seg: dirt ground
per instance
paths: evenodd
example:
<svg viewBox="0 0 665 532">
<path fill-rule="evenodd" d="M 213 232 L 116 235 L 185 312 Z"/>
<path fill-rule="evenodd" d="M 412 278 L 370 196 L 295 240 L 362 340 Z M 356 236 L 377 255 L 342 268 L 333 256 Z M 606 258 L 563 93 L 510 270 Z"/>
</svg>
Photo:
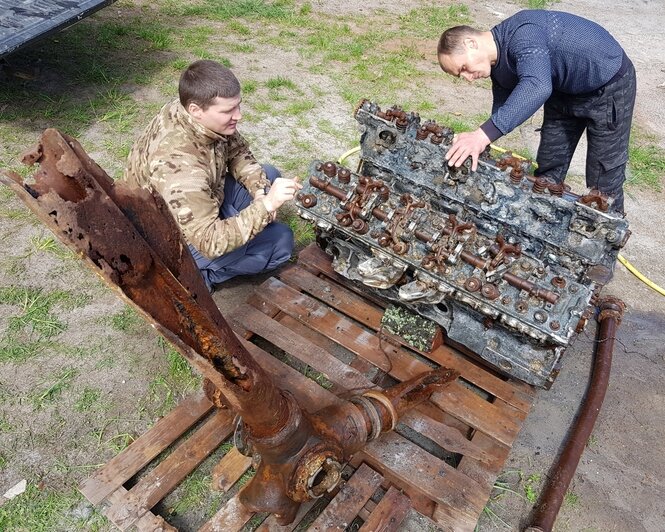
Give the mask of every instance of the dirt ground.
<svg viewBox="0 0 665 532">
<path fill-rule="evenodd" d="M 68 290 L 88 297 L 84 304 L 71 303 L 64 314 L 67 327 L 58 347 L 27 363 L 0 362 L 0 495 L 25 477 L 30 482 L 72 489 L 98 465 L 111 458 L 123 436 L 134 437 L 148 429 L 171 398 L 151 376 L 163 374 L 163 351 L 149 326 L 132 322 L 125 328 L 110 327 L 109 316 L 122 316 L 124 305 L 76 260 L 63 261 L 50 253 L 29 251 L 31 239 L 48 237 L 47 230 L 29 221 L 18 224 L 15 217 L 0 217 L 1 287 L 38 285 L 43 290 Z M 554 529 L 558 531 L 665 531 L 665 299 L 643 284 L 619 264 L 613 280 L 604 291 L 626 301 L 627 311 L 617 337 L 611 382 L 601 413 Z M 537 495 L 583 396 L 592 361 L 594 329 L 593 323 L 566 353 L 561 373 L 550 391 L 540 391 L 499 479 L 512 491 L 495 491 L 477 530 L 521 530 L 528 522 L 531 492 Z M 635 64 L 639 82 L 634 122 L 665 149 L 665 11 L 660 0 L 620 0 L 609 3 L 598 0 L 561 0 L 552 7 L 591 18 L 605 26 L 621 43 Z M 232 57 L 236 75 L 263 81 L 279 71 L 290 74 L 303 85 L 320 88 L 325 105 L 318 107 L 319 118 L 329 121 L 341 134 L 321 142 L 315 125 L 303 129 L 302 136 L 313 140 L 312 159 L 333 157 L 349 149 L 357 135 L 355 125 L 338 93 L 325 91 L 330 75 L 305 69 L 297 51 L 277 50 L 255 56 L 249 64 Z M 629 188 L 625 204 L 633 234 L 622 254 L 653 282 L 665 287 L 665 193 Z M 453 82 L 441 75 L 434 98 L 447 111 L 471 116 L 488 111 L 491 103 L 489 88 Z M 255 152 L 263 160 L 288 150 L 288 132 L 299 125 L 293 120 L 274 117 L 243 125 L 242 131 L 254 140 Z M 360 11 L 370 21 L 373 13 L 401 13 L 433 2 L 368 0 L 364 2 L 314 0 L 311 9 L 332 14 Z M 516 2 L 482 0 L 466 2 L 474 19 L 486 29 L 524 6 Z M 223 314 L 244 300 L 264 278 L 234 280 L 213 295 Z M 89 152 L 110 173 L 119 171 L 120 163 L 108 154 L 100 138 L 106 133 L 104 124 L 93 124 L 82 133 L 82 143 L 95 147 Z M 500 142 L 535 151 L 539 115 Z M 77 378 L 54 405 L 45 400 L 54 376 L 65 376 L 73 367 Z M 49 123 L 46 117 L 15 125 L 18 139 L 34 138 Z M 163 93 L 143 87 L 133 97 L 154 106 L 166 100 Z M 7 335 L 16 306 L 0 304 L 0 331 Z M 101 400 L 88 410 L 77 408 L 86 389 L 99 390 Z M 431 39 L 415 43 L 425 54 L 422 61 L 437 69 Z M 73 510 L 63 505 L 63 513 L 89 515 L 92 509 L 79 502 Z M 583 144 L 571 169 L 571 174 L 583 175 Z M 428 529 L 429 524 L 411 520 L 404 530 Z M 102 522 L 83 529 L 111 529 Z M 18 202 L 11 207 L 20 213 Z"/>
</svg>

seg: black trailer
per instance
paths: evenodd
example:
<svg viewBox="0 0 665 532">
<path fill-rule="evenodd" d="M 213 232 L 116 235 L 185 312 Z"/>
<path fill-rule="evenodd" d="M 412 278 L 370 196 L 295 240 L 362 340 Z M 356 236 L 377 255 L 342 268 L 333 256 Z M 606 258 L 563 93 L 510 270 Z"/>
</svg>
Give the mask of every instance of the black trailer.
<svg viewBox="0 0 665 532">
<path fill-rule="evenodd" d="M 9 54 L 40 39 L 59 31 L 77 22 L 98 10 L 116 1 L 114 0 L 0 0 L 0 59 Z"/>
</svg>

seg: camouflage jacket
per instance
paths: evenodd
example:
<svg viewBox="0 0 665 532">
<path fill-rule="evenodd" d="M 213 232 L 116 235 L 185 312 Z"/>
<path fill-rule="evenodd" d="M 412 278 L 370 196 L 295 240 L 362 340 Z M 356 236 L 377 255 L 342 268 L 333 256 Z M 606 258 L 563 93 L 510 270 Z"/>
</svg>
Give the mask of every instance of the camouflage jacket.
<svg viewBox="0 0 665 532">
<path fill-rule="evenodd" d="M 219 210 L 224 198 L 224 186 L 225 178 L 228 172 L 252 194 L 269 184 L 262 168 L 254 158 L 244 138 L 237 132 L 230 136 L 219 135 L 195 121 L 177 100 L 165 105 L 137 140 L 131 150 L 124 176 L 129 185 L 155 190 L 164 198 L 179 225 L 186 240 L 207 257 L 212 259 L 242 246 L 259 233 L 269 223 L 271 218 L 262 201 L 254 201 L 234 218 L 219 219 Z"/>
</svg>

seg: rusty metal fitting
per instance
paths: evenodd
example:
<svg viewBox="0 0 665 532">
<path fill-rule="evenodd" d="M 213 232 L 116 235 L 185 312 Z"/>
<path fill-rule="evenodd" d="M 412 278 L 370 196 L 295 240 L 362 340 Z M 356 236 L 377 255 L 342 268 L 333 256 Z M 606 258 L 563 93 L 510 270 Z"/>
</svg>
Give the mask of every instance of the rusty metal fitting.
<svg viewBox="0 0 665 532">
<path fill-rule="evenodd" d="M 555 320 L 555 321 L 550 322 L 550 329 L 554 331 L 558 331 L 560 328 L 561 327 L 560 322 Z"/>
<path fill-rule="evenodd" d="M 562 289 L 566 287 L 566 281 L 563 277 L 559 276 L 556 276 L 551 279 L 551 284 L 557 288 Z"/>
<path fill-rule="evenodd" d="M 481 289 L 482 283 L 482 282 L 479 278 L 475 277 L 469 277 L 464 284 L 464 288 L 468 291 L 471 292 L 475 292 Z"/>
<path fill-rule="evenodd" d="M 485 283 L 481 289 L 481 294 L 486 298 L 490 300 L 495 300 L 500 296 L 500 292 L 497 286 L 491 283 Z"/>
<path fill-rule="evenodd" d="M 421 265 L 424 269 L 428 270 L 432 270 L 436 264 L 436 263 L 435 259 L 431 256 L 425 256 L 421 261 Z"/>
<path fill-rule="evenodd" d="M 443 135 L 439 134 L 433 134 L 430 138 L 430 142 L 433 144 L 438 145 L 442 144 L 442 143 L 444 139 Z"/>
<path fill-rule="evenodd" d="M 529 307 L 528 303 L 526 300 L 520 299 L 515 304 L 515 308 L 519 313 L 523 314 L 527 312 Z"/>
<path fill-rule="evenodd" d="M 343 227 L 347 227 L 351 225 L 353 222 L 353 218 L 347 213 L 336 213 L 335 216 L 337 220 Z"/>
<path fill-rule="evenodd" d="M 340 481 L 343 467 L 341 463 L 343 454 L 340 448 L 332 446 L 328 443 L 321 443 L 311 448 L 298 462 L 288 484 L 288 496 L 296 502 L 303 502 L 321 497 L 335 488 Z"/>
<path fill-rule="evenodd" d="M 363 397 L 374 399 L 384 407 L 390 416 L 390 428 L 382 427 L 382 431 L 394 430 L 398 420 L 398 415 L 396 410 L 390 399 L 380 392 L 376 390 L 369 390 L 363 393 Z"/>
<path fill-rule="evenodd" d="M 355 396 L 348 400 L 367 415 L 369 422 L 370 430 L 365 437 L 367 442 L 377 439 L 382 431 L 382 425 L 380 413 L 379 413 L 370 399 L 363 396 Z"/>
<path fill-rule="evenodd" d="M 612 296 L 608 296 L 603 298 L 598 305 L 599 311 L 598 322 L 608 318 L 612 318 L 616 319 L 618 325 L 621 323 L 626 307 L 625 303 L 621 300 Z"/>
<path fill-rule="evenodd" d="M 542 310 L 536 310 L 534 313 L 534 320 L 539 323 L 541 323 L 541 324 L 546 322 L 548 318 L 548 313 Z"/>
<path fill-rule="evenodd" d="M 401 241 L 394 244 L 392 248 L 395 253 L 399 255 L 402 255 L 406 253 L 409 249 L 410 245 L 406 242 Z"/>
<path fill-rule="evenodd" d="M 335 176 L 337 172 L 337 168 L 335 164 L 331 161 L 326 161 L 328 162 L 324 162 L 321 169 L 324 174 L 328 177 L 333 177 Z"/>
<path fill-rule="evenodd" d="M 428 138 L 429 132 L 425 127 L 420 127 L 416 133 L 416 139 L 419 140 L 424 140 Z"/>
<path fill-rule="evenodd" d="M 532 189 L 533 193 L 540 194 L 544 193 L 547 189 L 550 182 L 546 177 L 537 177 L 534 182 Z"/>
<path fill-rule="evenodd" d="M 590 193 L 580 197 L 578 201 L 586 206 L 590 207 L 602 212 L 606 212 L 609 207 L 608 197 L 596 189 L 593 189 L 588 192 Z"/>
<path fill-rule="evenodd" d="M 359 218 L 355 220 L 354 220 L 352 224 L 351 223 L 351 228 L 356 232 L 360 234 L 366 234 L 369 230 L 369 225 L 363 220 Z"/>
<path fill-rule="evenodd" d="M 523 178 L 524 173 L 520 165 L 516 167 L 513 167 L 510 173 L 510 181 L 515 185 L 516 185 L 520 184 Z"/>
<path fill-rule="evenodd" d="M 562 183 L 550 183 L 547 188 L 551 195 L 559 197 L 562 197 L 565 190 L 564 184 Z"/>
<path fill-rule="evenodd" d="M 340 183 L 347 184 L 350 182 L 351 173 L 349 169 L 343 167 L 339 167 L 337 174 L 337 178 Z"/>
<path fill-rule="evenodd" d="M 396 128 L 400 131 L 402 132 L 406 131 L 406 129 L 408 125 L 408 120 L 404 117 L 402 118 L 398 118 L 395 123 Z"/>
<path fill-rule="evenodd" d="M 306 208 L 310 208 L 316 206 L 317 202 L 317 197 L 312 194 L 299 194 L 297 199 L 301 202 L 302 206 Z"/>
<path fill-rule="evenodd" d="M 383 185 L 378 189 L 380 199 L 384 202 L 385 202 L 389 199 L 390 195 L 390 189 L 387 185 Z"/>
<path fill-rule="evenodd" d="M 392 238 L 386 233 L 382 233 L 377 239 L 377 243 L 382 247 L 386 247 L 391 244 L 392 240 Z"/>
</svg>

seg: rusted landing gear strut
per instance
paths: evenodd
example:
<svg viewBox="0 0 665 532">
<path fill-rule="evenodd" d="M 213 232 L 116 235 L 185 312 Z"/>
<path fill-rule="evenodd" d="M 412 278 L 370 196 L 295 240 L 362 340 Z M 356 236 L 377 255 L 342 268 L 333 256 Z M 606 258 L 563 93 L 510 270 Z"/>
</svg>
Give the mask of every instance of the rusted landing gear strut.
<svg viewBox="0 0 665 532">
<path fill-rule="evenodd" d="M 207 391 L 215 403 L 231 407 L 240 414 L 248 443 L 261 455 L 261 461 L 256 474 L 240 493 L 240 501 L 251 511 L 275 513 L 283 525 L 292 522 L 301 502 L 321 496 L 340 482 L 342 463 L 367 442 L 394 428 L 400 415 L 428 398 L 432 393 L 457 377 L 458 372 L 442 367 L 383 391 L 370 390 L 361 395 L 313 414 L 306 413 L 291 395 L 275 386 L 271 378 L 253 359 L 229 327 L 208 292 L 176 224 L 161 197 L 144 190 L 135 190 L 116 183 L 85 153 L 77 141 L 50 128 L 43 133 L 38 145 L 23 157 L 26 164 L 40 164 L 33 183 L 27 184 L 16 174 L 1 177 L 45 224 L 69 247 L 78 253 L 103 279 L 140 310 L 143 316 L 163 333 L 212 384 Z"/>
</svg>

